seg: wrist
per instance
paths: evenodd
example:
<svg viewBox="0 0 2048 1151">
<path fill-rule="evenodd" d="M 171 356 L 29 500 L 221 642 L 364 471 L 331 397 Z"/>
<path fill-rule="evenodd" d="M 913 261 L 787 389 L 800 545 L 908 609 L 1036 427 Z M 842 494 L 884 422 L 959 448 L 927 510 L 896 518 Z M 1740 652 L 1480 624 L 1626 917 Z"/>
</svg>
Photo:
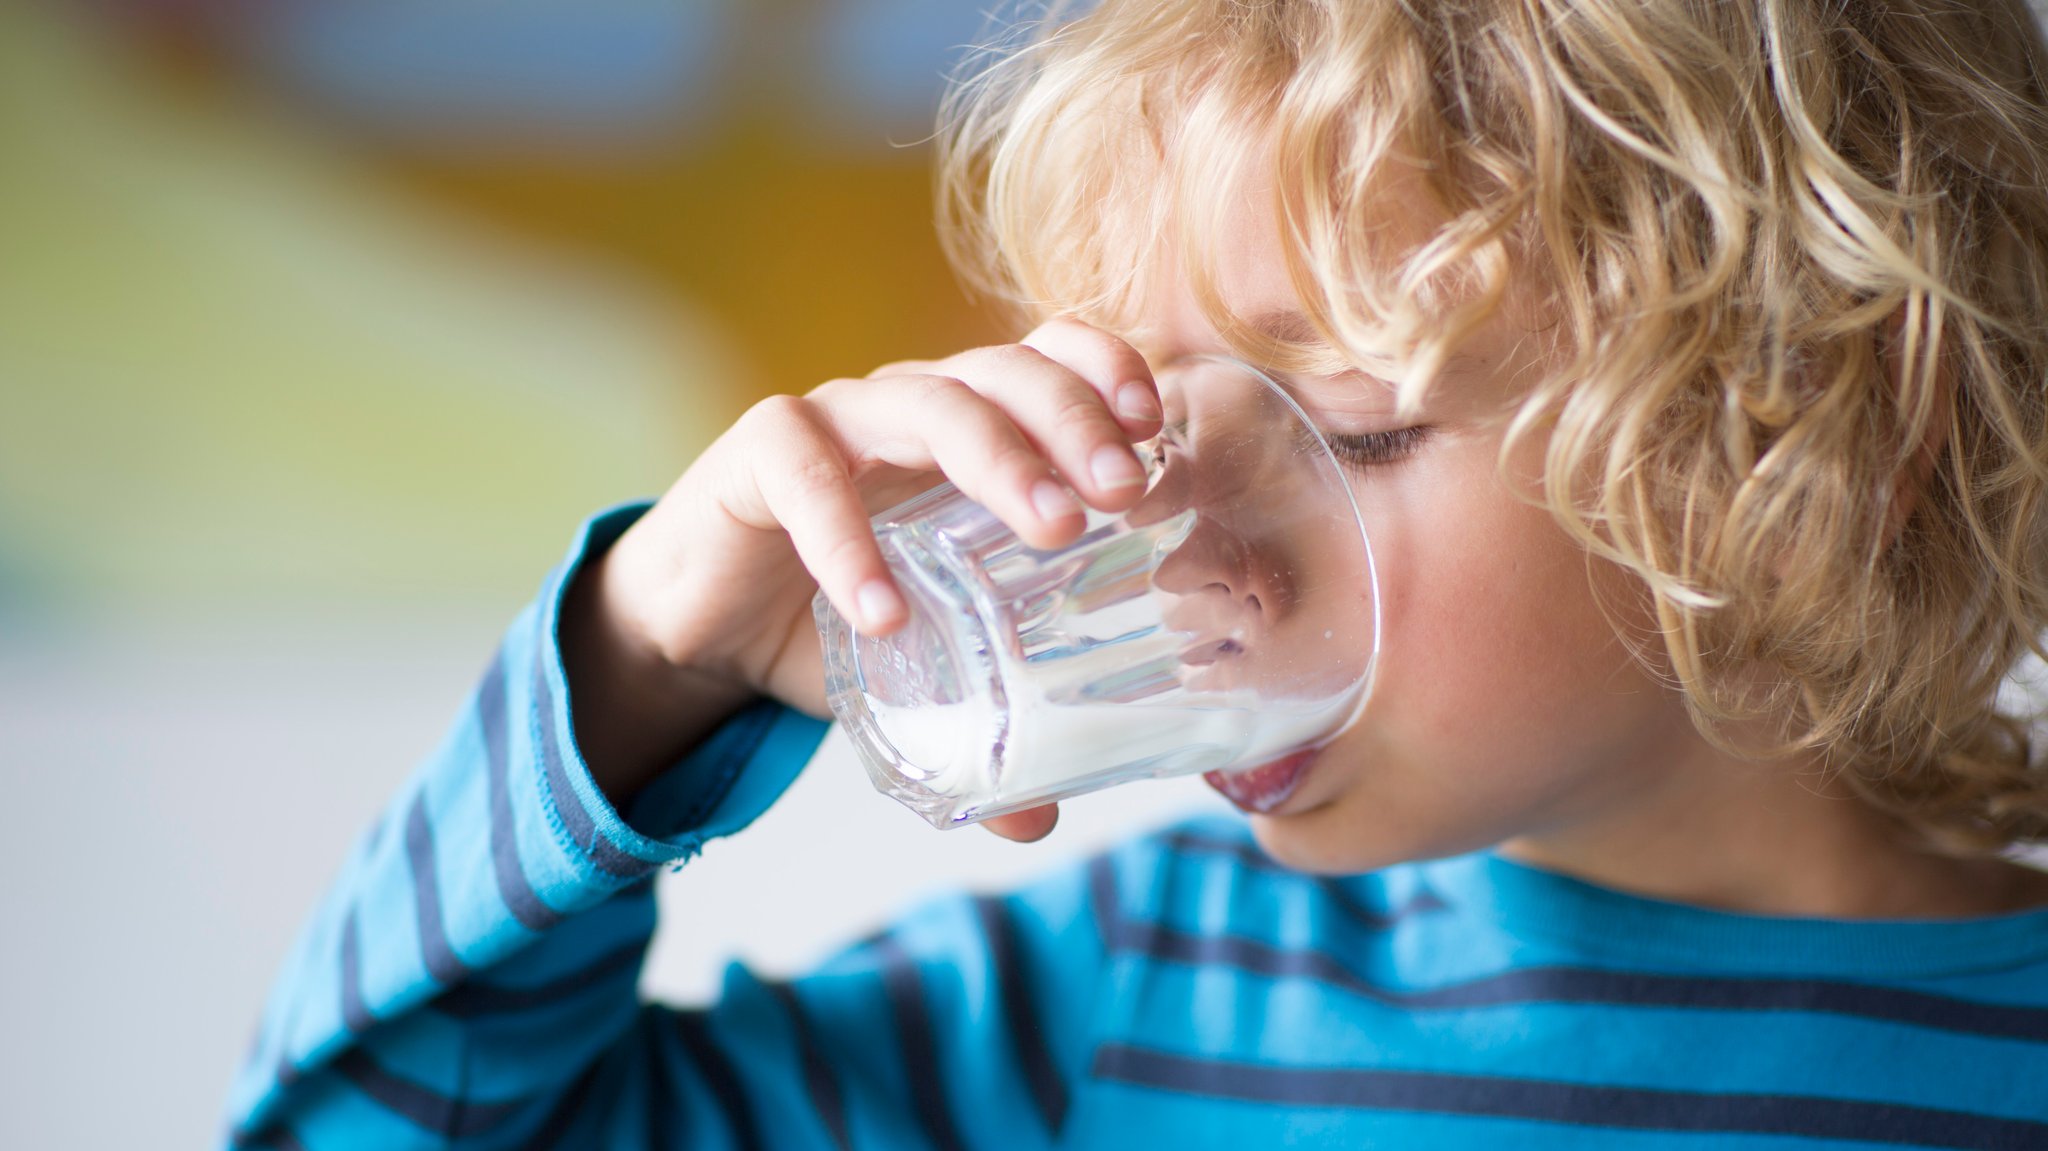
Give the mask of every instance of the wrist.
<svg viewBox="0 0 2048 1151">
<path fill-rule="evenodd" d="M 755 696 L 744 684 L 672 660 L 651 640 L 630 611 L 631 600 L 620 593 L 610 551 L 591 557 L 575 574 L 563 597 L 559 633 L 576 741 L 594 781 L 615 806 L 622 806 Z"/>
</svg>

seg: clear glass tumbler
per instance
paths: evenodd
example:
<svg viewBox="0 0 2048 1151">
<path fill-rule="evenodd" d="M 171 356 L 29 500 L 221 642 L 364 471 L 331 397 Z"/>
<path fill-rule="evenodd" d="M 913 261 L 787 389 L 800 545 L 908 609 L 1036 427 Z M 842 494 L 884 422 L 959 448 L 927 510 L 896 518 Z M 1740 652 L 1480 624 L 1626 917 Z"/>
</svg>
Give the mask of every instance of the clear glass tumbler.
<svg viewBox="0 0 2048 1151">
<path fill-rule="evenodd" d="M 1196 356 L 1159 371 L 1165 430 L 1137 448 L 1149 474 L 1144 498 L 1121 516 L 1088 509 L 1085 531 L 1065 548 L 1036 550 L 948 483 L 873 517 L 875 535 L 911 610 L 908 624 L 889 637 L 863 636 L 819 594 L 813 608 L 824 647 L 828 699 L 877 786 L 943 829 L 1140 778 L 1255 767 L 1326 743 L 1357 718 L 1369 690 L 1378 647 L 1377 583 L 1367 534 L 1344 473 L 1313 424 L 1284 387 L 1250 366 L 1224 357 Z"/>
</svg>

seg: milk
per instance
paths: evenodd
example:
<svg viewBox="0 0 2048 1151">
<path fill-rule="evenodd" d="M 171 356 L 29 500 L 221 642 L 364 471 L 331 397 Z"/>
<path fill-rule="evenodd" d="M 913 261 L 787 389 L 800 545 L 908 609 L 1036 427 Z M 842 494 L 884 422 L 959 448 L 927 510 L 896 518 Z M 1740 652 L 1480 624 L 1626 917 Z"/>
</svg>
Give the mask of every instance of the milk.
<svg viewBox="0 0 2048 1151">
<path fill-rule="evenodd" d="M 959 816 L 1030 801 L 1043 801 L 1136 777 L 1210 770 L 1230 765 L 1252 767 L 1299 748 L 1339 729 L 1359 704 L 1356 690 L 1325 701 L 1264 701 L 1247 691 L 1188 696 L 1175 703 L 1054 703 L 1038 692 L 1012 691 L 1006 716 L 987 698 L 936 707 L 905 708 L 875 703 L 873 711 L 882 732 L 910 764 L 930 774 L 915 777 L 932 792 L 956 798 Z"/>
</svg>

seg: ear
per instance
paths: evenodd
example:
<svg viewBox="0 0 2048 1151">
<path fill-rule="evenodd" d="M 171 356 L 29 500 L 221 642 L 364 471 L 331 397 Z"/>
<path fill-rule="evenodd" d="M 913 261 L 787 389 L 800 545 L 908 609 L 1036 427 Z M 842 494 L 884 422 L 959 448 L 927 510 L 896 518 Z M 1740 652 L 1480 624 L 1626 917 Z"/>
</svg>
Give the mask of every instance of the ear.
<svg viewBox="0 0 2048 1151">
<path fill-rule="evenodd" d="M 1894 546 L 1934 475 L 1954 414 L 1954 373 L 1944 361 L 1936 363 L 1934 389 L 1927 425 L 1921 434 L 1913 457 L 1891 480 L 1882 551 Z M 1879 359 L 1898 395 L 1898 383 L 1904 379 L 1908 366 L 1905 356 L 1906 309 L 1903 304 L 1887 323 L 1885 341 Z"/>
</svg>

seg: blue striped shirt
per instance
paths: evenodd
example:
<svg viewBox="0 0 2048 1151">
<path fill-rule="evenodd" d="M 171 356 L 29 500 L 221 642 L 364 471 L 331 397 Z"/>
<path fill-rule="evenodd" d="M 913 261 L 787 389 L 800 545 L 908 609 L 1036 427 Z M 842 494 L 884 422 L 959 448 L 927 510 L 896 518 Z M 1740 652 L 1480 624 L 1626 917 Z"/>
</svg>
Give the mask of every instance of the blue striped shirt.
<svg viewBox="0 0 2048 1151">
<path fill-rule="evenodd" d="M 584 558 L 610 544 L 645 505 L 597 515 L 506 639 L 448 737 L 361 838 L 294 945 L 229 1100 L 228 1145 L 276 1148 L 973 1148 L 1230 1146 L 1577 1149 L 1746 1147 L 2048 1149 L 2048 911 L 1952 922 L 1842 922 L 1745 917 L 1621 895 L 1482 853 L 1341 878 L 1296 875 L 1266 860 L 1237 821 L 1210 819 L 1173 827 L 1007 896 L 956 896 L 926 905 L 794 982 L 768 982 L 735 965 L 715 1003 L 688 1010 L 638 1001 L 635 981 L 655 920 L 650 877 L 751 822 L 786 788 L 816 748 L 825 724 L 768 701 L 741 712 L 619 813 L 593 785 L 573 742 L 556 630 L 563 588 Z"/>
</svg>

